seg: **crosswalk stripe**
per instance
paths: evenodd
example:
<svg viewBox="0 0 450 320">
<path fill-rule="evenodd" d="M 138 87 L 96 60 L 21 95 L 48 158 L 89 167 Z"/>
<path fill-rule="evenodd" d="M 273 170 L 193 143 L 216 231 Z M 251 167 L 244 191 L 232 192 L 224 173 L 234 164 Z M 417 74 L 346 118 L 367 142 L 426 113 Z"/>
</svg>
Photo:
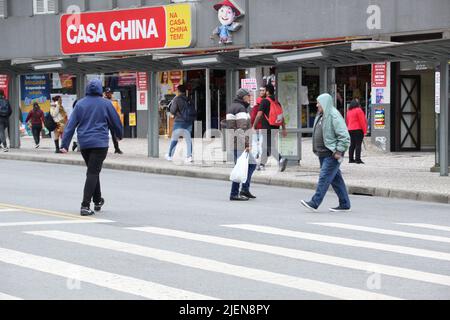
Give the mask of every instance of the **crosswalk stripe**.
<svg viewBox="0 0 450 320">
<path fill-rule="evenodd" d="M 214 298 L 179 289 L 174 288 L 130 277 L 98 270 L 49 258 L 34 255 L 8 249 L 0 248 L 0 261 L 22 267 L 71 279 L 93 284 L 102 287 L 134 295 L 156 300 L 158 299 L 169 300 L 209 300 Z"/>
<path fill-rule="evenodd" d="M 441 260 L 450 261 L 450 254 L 444 252 L 434 251 L 402 246 L 385 244 L 374 242 L 355 240 L 353 239 L 315 234 L 276 228 L 264 226 L 252 225 L 246 225 L 223 225 L 226 227 L 269 234 L 308 240 L 328 243 L 336 245 L 340 245 L 363 248 L 371 249 L 409 255 L 434 259 Z"/>
<path fill-rule="evenodd" d="M 21 210 L 16 209 L 0 209 L 0 213 L 7 212 L 17 212 Z"/>
<path fill-rule="evenodd" d="M 153 234 L 178 238 L 182 239 L 202 242 L 216 245 L 243 249 L 301 260 L 317 263 L 330 265 L 369 272 L 374 272 L 391 276 L 413 280 L 437 284 L 446 286 L 450 286 L 450 276 L 431 273 L 405 268 L 367 262 L 356 260 L 337 257 L 281 247 L 266 245 L 220 237 L 191 233 L 175 230 L 152 227 L 143 227 L 141 228 L 129 228 L 127 229 Z"/>
<path fill-rule="evenodd" d="M 396 223 L 399 225 L 415 227 L 441 231 L 446 231 L 450 232 L 450 227 L 446 226 L 441 226 L 429 224 L 415 223 Z"/>
<path fill-rule="evenodd" d="M 0 301 L 5 300 L 23 300 L 23 299 L 10 295 L 6 294 L 0 292 Z"/>
<path fill-rule="evenodd" d="M 36 221 L 22 222 L 4 223 L 0 223 L 0 227 L 7 227 L 22 226 L 26 226 L 47 225 L 55 225 L 76 224 L 83 224 L 104 223 L 112 223 L 115 221 L 107 220 L 97 219 L 95 220 L 76 220 L 56 221 L 58 220 L 52 221 Z"/>
<path fill-rule="evenodd" d="M 106 239 L 71 233 L 56 231 L 36 231 L 26 233 L 58 240 L 90 246 L 149 258 L 165 262 L 203 270 L 267 283 L 276 285 L 319 294 L 339 299 L 360 300 L 400 300 L 391 296 L 331 284 L 262 270 L 225 263 L 214 260 L 187 255 L 165 250 L 158 249 Z"/>
<path fill-rule="evenodd" d="M 356 231 L 360 231 L 379 234 L 396 236 L 417 239 L 421 240 L 425 240 L 437 242 L 450 243 L 450 238 L 446 237 L 437 236 L 420 234 L 391 230 L 370 227 L 351 225 L 347 224 L 335 223 L 310 223 L 316 225 L 335 228 L 350 230 Z"/>
</svg>

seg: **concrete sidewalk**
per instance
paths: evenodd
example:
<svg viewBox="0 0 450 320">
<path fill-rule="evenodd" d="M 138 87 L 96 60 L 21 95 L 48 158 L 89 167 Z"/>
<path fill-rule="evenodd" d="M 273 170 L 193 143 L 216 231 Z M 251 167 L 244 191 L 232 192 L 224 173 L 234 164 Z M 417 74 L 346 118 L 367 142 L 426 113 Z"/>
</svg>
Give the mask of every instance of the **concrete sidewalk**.
<svg viewBox="0 0 450 320">
<path fill-rule="evenodd" d="M 365 165 L 350 164 L 346 161 L 342 167 L 343 174 L 351 194 L 397 198 L 443 203 L 450 203 L 450 177 L 440 177 L 438 173 L 431 173 L 430 169 L 435 163 L 435 153 L 390 153 L 386 154 L 379 151 L 366 140 L 367 150 L 363 150 L 363 158 Z M 197 159 L 194 164 L 185 165 L 182 156 L 186 145 L 182 142 L 174 157 L 174 162 L 168 162 L 164 159 L 164 155 L 167 151 L 169 141 L 164 138 L 160 138 L 160 159 L 147 158 L 147 140 L 139 139 L 128 139 L 121 142 L 121 148 L 125 155 L 115 155 L 111 144 L 110 154 L 105 162 L 105 168 L 149 173 L 222 180 L 229 181 L 229 175 L 234 165 L 222 162 L 223 155 L 219 142 L 204 144 L 204 150 L 207 145 L 210 151 L 204 153 L 204 159 L 208 159 L 211 154 L 215 155 L 215 159 L 202 162 Z M 266 171 L 256 172 L 253 181 L 255 183 L 300 188 L 315 189 L 319 172 L 318 159 L 311 153 L 311 139 L 303 139 L 303 159 L 300 166 L 290 166 L 285 173 L 278 172 L 276 162 L 272 159 Z M 49 139 L 42 139 L 40 150 L 35 148 L 31 137 L 21 137 L 22 149 L 13 149 L 8 153 L 0 153 L 0 159 L 44 162 L 85 166 L 80 154 L 72 152 L 66 155 L 55 154 L 53 142 Z M 194 142 L 194 152 L 201 152 L 201 142 Z"/>
</svg>

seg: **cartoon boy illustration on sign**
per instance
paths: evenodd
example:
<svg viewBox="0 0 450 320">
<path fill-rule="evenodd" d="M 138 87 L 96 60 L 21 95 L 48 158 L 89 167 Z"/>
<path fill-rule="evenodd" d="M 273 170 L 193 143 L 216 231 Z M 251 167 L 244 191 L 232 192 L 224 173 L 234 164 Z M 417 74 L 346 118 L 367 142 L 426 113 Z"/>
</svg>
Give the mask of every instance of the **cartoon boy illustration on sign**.
<svg viewBox="0 0 450 320">
<path fill-rule="evenodd" d="M 236 19 L 243 15 L 242 10 L 237 7 L 232 1 L 228 0 L 224 0 L 213 7 L 218 11 L 218 18 L 221 24 L 221 25 L 214 29 L 212 37 L 218 34 L 219 38 L 219 44 L 229 44 L 233 42 L 231 33 L 236 31 L 240 29 L 241 25 L 240 23 L 235 22 Z"/>
</svg>

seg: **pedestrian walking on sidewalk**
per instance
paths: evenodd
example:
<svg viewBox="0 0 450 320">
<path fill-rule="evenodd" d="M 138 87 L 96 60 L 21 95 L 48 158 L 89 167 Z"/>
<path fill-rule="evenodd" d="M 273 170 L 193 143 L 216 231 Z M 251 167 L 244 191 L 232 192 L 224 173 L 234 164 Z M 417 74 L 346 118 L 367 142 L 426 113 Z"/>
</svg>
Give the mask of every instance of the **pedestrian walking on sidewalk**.
<svg viewBox="0 0 450 320">
<path fill-rule="evenodd" d="M 179 138 L 182 137 L 186 140 L 187 148 L 187 153 L 185 163 L 189 164 L 193 162 L 192 153 L 192 139 L 191 137 L 193 129 L 193 124 L 197 117 L 197 113 L 195 107 L 190 99 L 186 96 L 187 90 L 185 85 L 179 85 L 177 89 L 177 96 L 172 101 L 170 105 L 170 112 L 174 118 L 174 122 L 171 141 L 168 154 L 166 156 L 166 160 L 172 161 Z"/>
<path fill-rule="evenodd" d="M 0 146 L 2 147 L 2 151 L 4 152 L 8 152 L 9 151 L 7 143 L 7 139 L 5 134 L 5 130 L 9 127 L 9 119 L 12 113 L 12 109 L 9 102 L 5 97 L 5 93 L 1 88 L 0 91 Z"/>
<path fill-rule="evenodd" d="M 64 109 L 62 104 L 62 100 L 61 96 L 54 96 L 50 108 L 50 114 L 56 124 L 56 129 L 52 133 L 53 138 L 55 145 L 55 153 L 60 153 L 60 140 L 63 136 L 66 124 L 68 120 L 67 115 Z"/>
<path fill-rule="evenodd" d="M 251 194 L 250 189 L 252 176 L 256 168 L 256 161 L 250 151 L 250 140 L 246 132 L 251 129 L 250 118 L 248 111 L 250 104 L 250 93 L 245 89 L 239 89 L 233 102 L 228 108 L 226 117 L 227 123 L 227 130 L 234 130 L 238 140 L 234 144 L 234 158 L 235 164 L 244 151 L 249 153 L 249 159 L 248 174 L 246 183 L 242 184 L 242 190 L 240 191 L 240 183 L 232 182 L 232 186 L 230 198 L 231 201 L 246 201 L 257 198 Z"/>
<path fill-rule="evenodd" d="M 89 207 L 93 199 L 95 211 L 100 211 L 105 202 L 101 195 L 100 177 L 100 173 L 108 152 L 109 142 L 109 132 L 111 129 L 120 141 L 123 136 L 123 128 L 118 115 L 110 101 L 102 97 L 103 93 L 101 81 L 97 79 L 93 79 L 88 85 L 86 89 L 86 97 L 78 101 L 75 108 L 72 113 L 63 138 L 61 152 L 66 154 L 74 133 L 77 129 L 78 141 L 82 155 L 87 167 L 87 172 L 82 203 L 80 213 L 83 217 L 95 214 Z"/>
<path fill-rule="evenodd" d="M 313 151 L 319 159 L 321 169 L 318 184 L 315 195 L 309 202 L 302 200 L 302 205 L 315 213 L 322 203 L 331 184 L 339 199 L 339 206 L 335 208 L 330 209 L 331 212 L 347 212 L 351 210 L 351 205 L 346 185 L 342 176 L 340 168 L 345 153 L 348 149 L 350 142 L 350 137 L 343 117 L 333 104 L 333 98 L 328 94 L 323 94 L 317 98 L 317 102 L 318 114 L 316 118 L 313 130 Z"/>
<path fill-rule="evenodd" d="M 35 143 L 35 147 L 37 150 L 40 146 L 40 142 L 41 132 L 43 128 L 45 125 L 44 114 L 39 105 L 36 101 L 33 105 L 33 109 L 29 112 L 27 117 L 24 123 L 28 123 L 30 120 L 30 124 L 33 136 Z"/>
<path fill-rule="evenodd" d="M 277 109 L 282 112 L 281 104 L 275 99 L 275 87 L 271 84 L 265 85 L 266 93 L 265 98 L 261 101 L 260 107 L 253 125 L 253 130 L 257 130 L 257 124 L 262 122 L 262 128 L 266 133 L 266 143 L 263 143 L 263 148 L 260 167 L 264 168 L 266 166 L 268 159 L 271 155 L 275 157 L 278 162 L 280 171 L 284 172 L 287 166 L 288 160 L 279 154 L 278 149 L 278 135 L 281 126 L 282 128 L 282 136 L 287 138 L 287 134 L 284 117 L 282 113 L 273 118 L 274 113 L 272 109 Z"/>
<path fill-rule="evenodd" d="M 119 103 L 120 102 L 115 99 L 113 99 L 113 93 L 111 89 L 112 88 L 106 88 L 105 91 L 105 98 L 111 101 L 111 102 L 113 106 L 120 118 L 123 127 L 124 123 L 124 118 L 123 116 L 121 107 Z M 123 154 L 119 146 L 119 143 L 116 136 L 115 137 L 114 132 L 111 131 L 111 135 L 113 143 L 115 150 L 115 154 Z"/>
<path fill-rule="evenodd" d="M 366 116 L 360 105 L 359 101 L 355 99 L 351 103 L 349 109 L 347 113 L 346 121 L 349 132 L 351 139 L 351 144 L 349 152 L 349 163 L 365 164 L 361 159 L 362 144 L 365 136 L 367 133 L 368 125 L 367 121 Z M 356 159 L 355 156 L 355 150 L 356 152 Z"/>
</svg>

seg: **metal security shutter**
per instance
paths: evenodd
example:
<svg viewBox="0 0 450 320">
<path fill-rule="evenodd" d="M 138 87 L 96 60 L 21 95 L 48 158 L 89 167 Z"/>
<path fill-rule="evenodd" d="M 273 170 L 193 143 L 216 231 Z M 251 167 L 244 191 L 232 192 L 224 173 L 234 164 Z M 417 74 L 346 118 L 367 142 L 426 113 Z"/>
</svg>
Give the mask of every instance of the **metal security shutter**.
<svg viewBox="0 0 450 320">
<path fill-rule="evenodd" d="M 56 0 L 47 0 L 47 13 L 55 13 L 56 9 Z"/>
<path fill-rule="evenodd" d="M 6 0 L 0 0 L 0 18 L 5 18 L 7 16 L 6 11 Z"/>
<path fill-rule="evenodd" d="M 56 7 L 56 0 L 33 0 L 34 10 L 34 14 L 50 14 L 55 13 Z"/>
</svg>

